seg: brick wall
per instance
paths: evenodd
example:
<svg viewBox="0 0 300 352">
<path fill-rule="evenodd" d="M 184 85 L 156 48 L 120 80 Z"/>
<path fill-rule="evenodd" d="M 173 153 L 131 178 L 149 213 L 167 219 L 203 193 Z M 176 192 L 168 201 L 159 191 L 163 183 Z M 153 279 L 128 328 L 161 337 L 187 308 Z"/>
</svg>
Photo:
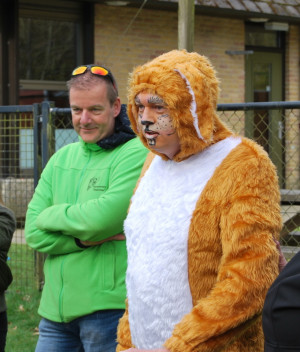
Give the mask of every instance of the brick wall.
<svg viewBox="0 0 300 352">
<path fill-rule="evenodd" d="M 130 27 L 128 26 L 139 9 L 107 6 L 97 4 L 95 8 L 95 61 L 111 68 L 117 79 L 122 100 L 126 103 L 126 90 L 128 75 L 134 67 L 147 61 L 163 53 L 177 48 L 177 29 L 178 23 L 177 12 L 163 11 L 143 9 Z M 221 93 L 219 103 L 244 102 L 244 55 L 232 56 L 225 54 L 225 50 L 244 50 L 244 21 L 195 15 L 195 31 L 194 50 L 208 57 L 218 72 L 218 76 L 221 81 Z"/>
<path fill-rule="evenodd" d="M 177 48 L 177 35 L 178 23 L 177 12 L 142 9 L 129 29 L 129 25 L 138 12 L 137 8 L 115 7 L 98 4 L 95 7 L 95 61 L 106 65 L 112 69 L 118 81 L 121 100 L 126 103 L 126 91 L 128 76 L 134 67 L 147 61 L 163 53 Z M 195 15 L 195 25 L 194 51 L 207 56 L 211 61 L 217 72 L 220 82 L 221 91 L 218 103 L 240 103 L 245 101 L 245 55 L 227 55 L 225 51 L 244 51 L 244 20 Z M 299 26 L 291 26 L 287 35 L 285 85 L 285 100 L 298 100 L 300 87 L 299 82 Z M 298 111 L 288 117 L 286 128 L 286 169 L 287 187 L 294 188 L 299 181 L 299 164 L 300 154 L 298 125 L 299 121 Z M 245 124 L 242 116 L 238 121 L 229 120 L 236 125 L 234 129 L 243 132 L 242 126 Z"/>
<path fill-rule="evenodd" d="M 209 57 L 209 58 L 217 71 L 220 82 L 221 91 L 219 103 L 235 103 L 244 102 L 245 96 L 245 59 L 244 55 L 229 55 L 225 53 L 227 50 L 234 51 L 244 51 L 244 22 L 240 20 L 227 19 L 214 17 L 195 16 L 195 31 L 194 50 Z"/>
<path fill-rule="evenodd" d="M 299 38 L 299 26 L 291 25 L 287 33 L 286 40 L 286 55 L 285 60 L 286 68 L 285 72 L 286 80 L 286 90 L 285 88 L 286 95 L 285 100 L 290 101 L 299 100 Z"/>
</svg>

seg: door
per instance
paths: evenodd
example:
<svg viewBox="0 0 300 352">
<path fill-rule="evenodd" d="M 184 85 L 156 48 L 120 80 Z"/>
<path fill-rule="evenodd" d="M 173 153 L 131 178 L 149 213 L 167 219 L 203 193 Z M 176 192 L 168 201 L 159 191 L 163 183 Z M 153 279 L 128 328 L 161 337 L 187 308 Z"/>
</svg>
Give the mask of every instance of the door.
<svg viewBox="0 0 300 352">
<path fill-rule="evenodd" d="M 282 53 L 260 52 L 255 52 L 251 55 L 247 55 L 246 60 L 246 102 L 260 102 L 283 101 L 282 91 Z M 282 187 L 283 159 L 283 130 L 282 111 L 276 110 L 256 110 L 247 112 L 246 117 L 245 132 L 247 137 L 253 139 L 262 146 L 268 152 L 271 159 L 277 168 L 280 184 Z"/>
</svg>

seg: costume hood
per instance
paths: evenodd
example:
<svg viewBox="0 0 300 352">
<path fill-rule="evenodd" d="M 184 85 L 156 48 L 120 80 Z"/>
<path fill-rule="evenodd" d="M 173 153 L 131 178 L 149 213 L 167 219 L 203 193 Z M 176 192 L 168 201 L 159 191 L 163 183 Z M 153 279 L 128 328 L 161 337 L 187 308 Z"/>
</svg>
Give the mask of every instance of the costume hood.
<svg viewBox="0 0 300 352">
<path fill-rule="evenodd" d="M 150 149 L 146 139 L 138 129 L 137 121 L 138 117 L 138 110 L 135 104 L 135 97 L 141 92 L 146 91 L 150 93 L 159 95 L 165 102 L 168 106 L 173 123 L 180 140 L 180 151 L 174 156 L 173 160 L 177 161 L 181 161 L 232 134 L 226 126 L 221 122 L 216 113 L 216 109 L 219 90 L 219 83 L 214 70 L 208 59 L 194 52 L 190 53 L 185 50 L 174 50 L 160 56 L 145 64 L 134 69 L 129 79 L 128 102 L 128 113 L 132 128 L 139 136 L 145 146 Z M 156 154 L 160 155 L 164 160 L 169 159 L 164 155 L 151 149 Z"/>
</svg>

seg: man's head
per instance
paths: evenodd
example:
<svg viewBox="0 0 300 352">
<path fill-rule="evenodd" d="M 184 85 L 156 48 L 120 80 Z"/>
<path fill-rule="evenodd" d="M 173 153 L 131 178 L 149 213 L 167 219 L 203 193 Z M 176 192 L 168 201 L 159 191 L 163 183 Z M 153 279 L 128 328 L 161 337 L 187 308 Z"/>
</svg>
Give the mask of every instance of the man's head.
<svg viewBox="0 0 300 352">
<path fill-rule="evenodd" d="M 143 91 L 135 97 L 135 102 L 138 112 L 138 122 L 137 120 L 138 127 L 147 141 L 149 148 L 164 155 L 171 159 L 177 154 L 180 149 L 180 144 L 178 135 L 173 125 L 173 123 L 168 106 L 160 96 Z"/>
<path fill-rule="evenodd" d="M 80 66 L 73 71 L 71 79 L 66 83 L 69 90 L 69 98 L 72 115 L 72 121 L 75 130 L 86 143 L 95 143 L 113 134 L 115 123 L 115 119 L 120 112 L 121 106 L 120 98 L 118 96 L 117 87 L 114 79 L 111 73 L 108 69 L 95 65 Z"/>
<path fill-rule="evenodd" d="M 174 129 L 173 137 L 177 135 L 179 145 L 172 159 L 180 161 L 202 150 L 211 144 L 231 134 L 216 116 L 216 108 L 219 90 L 219 83 L 214 70 L 208 59 L 196 53 L 189 53 L 184 50 L 173 50 L 156 58 L 134 70 L 130 78 L 128 96 L 128 113 L 133 129 L 140 137 L 143 143 L 149 148 L 166 159 L 171 157 L 163 150 L 157 148 L 162 138 L 160 134 L 145 134 L 145 118 L 141 110 L 146 110 L 145 105 L 139 103 L 142 97 L 148 94 L 148 101 L 160 101 L 162 108 L 167 112 L 163 112 L 164 122 L 161 116 L 155 123 L 149 124 L 148 130 L 154 129 L 157 133 L 157 123 L 172 125 L 170 130 Z M 174 139 L 169 138 L 170 143 L 174 143 Z"/>
</svg>

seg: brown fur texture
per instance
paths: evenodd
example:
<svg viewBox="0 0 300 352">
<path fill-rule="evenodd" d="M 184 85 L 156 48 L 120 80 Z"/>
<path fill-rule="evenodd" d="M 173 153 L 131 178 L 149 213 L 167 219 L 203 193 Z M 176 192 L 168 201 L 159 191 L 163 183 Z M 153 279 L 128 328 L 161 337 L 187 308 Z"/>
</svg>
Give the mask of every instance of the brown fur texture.
<svg viewBox="0 0 300 352">
<path fill-rule="evenodd" d="M 261 313 L 267 289 L 278 274 L 278 254 L 272 236 L 278 238 L 281 227 L 281 221 L 279 205 L 279 195 L 275 170 L 265 152 L 253 142 L 246 139 L 224 161 L 217 169 L 203 191 L 196 207 L 190 228 L 189 237 L 189 280 L 195 307 L 175 328 L 173 335 L 165 344 L 172 351 L 221 351 L 242 352 L 263 351 L 263 339 L 260 319 L 252 325 L 250 330 L 244 329 L 231 336 L 232 332 L 240 328 L 247 328 L 247 322 Z M 187 342 L 190 347 L 186 348 Z M 218 343 L 214 344 L 216 338 Z"/>
<path fill-rule="evenodd" d="M 184 160 L 190 156 L 199 152 L 208 146 L 225 138 L 231 134 L 229 130 L 218 118 L 216 112 L 216 107 L 219 90 L 218 83 L 214 70 L 207 58 L 196 53 L 189 53 L 184 50 L 180 51 L 175 50 L 162 55 L 150 62 L 134 70 L 129 81 L 128 106 L 128 113 L 133 130 L 137 133 L 146 147 L 148 147 L 146 140 L 138 129 L 136 121 L 137 121 L 138 112 L 134 100 L 136 95 L 144 91 L 159 95 L 165 102 L 168 106 L 173 122 L 175 128 L 180 138 L 181 148 L 180 152 L 175 156 L 173 160 L 178 161 Z M 195 95 L 195 99 L 197 102 L 196 112 L 198 116 L 198 125 L 204 140 L 199 139 L 193 125 L 193 119 L 190 109 L 192 97 L 187 87 L 178 70 L 184 74 L 190 83 Z M 168 159 L 165 155 L 157 153 L 164 159 Z"/>
<path fill-rule="evenodd" d="M 190 225 L 188 244 L 189 281 L 194 307 L 175 327 L 172 335 L 165 343 L 165 347 L 172 352 L 215 352 L 219 351 L 234 352 L 262 352 L 264 341 L 261 326 L 261 314 L 266 292 L 278 274 L 278 252 L 273 238 L 278 239 L 281 227 L 279 186 L 275 168 L 264 149 L 251 140 L 243 138 L 241 143 L 229 153 L 217 168 L 198 199 Z M 173 159 L 178 162 L 233 134 L 218 118 L 215 111 L 218 89 L 214 72 L 207 59 L 197 54 L 183 51 L 172 51 L 135 70 L 131 78 L 129 94 L 129 114 L 134 130 L 138 134 L 136 122 L 137 113 L 133 98 L 145 89 L 161 96 L 169 106 L 176 130 L 180 137 L 181 150 Z M 174 69 L 179 68 L 189 80 L 195 92 L 200 131 L 205 140 L 200 140 L 194 129 L 189 107 L 191 101 L 186 85 Z M 127 309 L 118 327 L 118 352 L 132 347 Z M 154 154 L 150 153 L 146 161 L 141 178 L 151 164 Z M 142 141 L 148 146 L 143 136 L 139 134 Z"/>
</svg>

